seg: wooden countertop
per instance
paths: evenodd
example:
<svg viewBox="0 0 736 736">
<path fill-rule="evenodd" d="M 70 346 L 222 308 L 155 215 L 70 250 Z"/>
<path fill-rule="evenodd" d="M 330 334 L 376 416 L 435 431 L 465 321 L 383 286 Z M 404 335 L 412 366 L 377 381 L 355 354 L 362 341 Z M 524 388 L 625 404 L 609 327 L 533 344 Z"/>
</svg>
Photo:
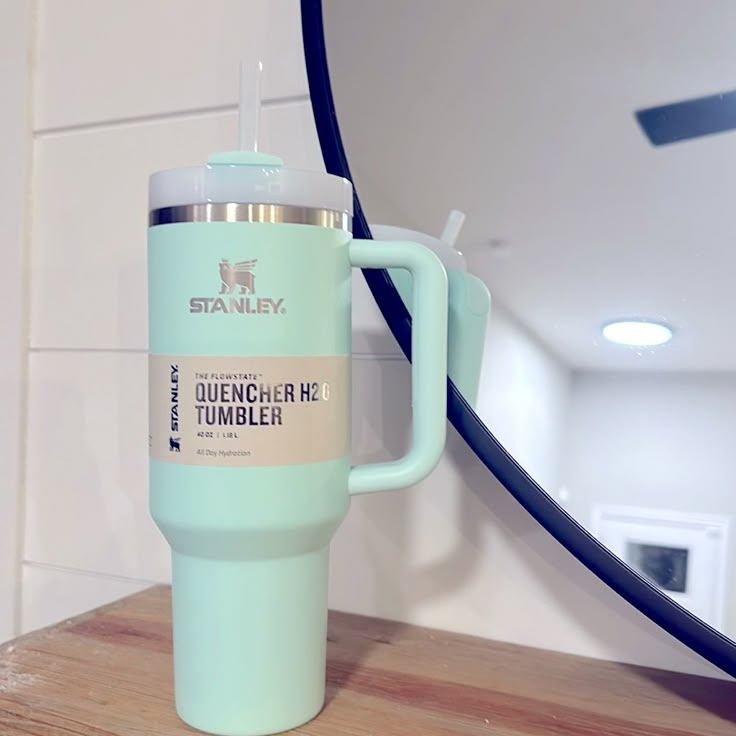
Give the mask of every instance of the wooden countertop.
<svg viewBox="0 0 736 736">
<path fill-rule="evenodd" d="M 316 720 L 293 732 L 313 736 L 633 736 L 734 736 L 736 732 L 736 682 L 709 679 L 564 655 L 342 613 L 330 613 L 328 643 L 328 690 L 326 707 Z M 0 647 L 0 736 L 182 736 L 195 733 L 177 719 L 173 707 L 169 588 L 157 587 Z"/>
</svg>

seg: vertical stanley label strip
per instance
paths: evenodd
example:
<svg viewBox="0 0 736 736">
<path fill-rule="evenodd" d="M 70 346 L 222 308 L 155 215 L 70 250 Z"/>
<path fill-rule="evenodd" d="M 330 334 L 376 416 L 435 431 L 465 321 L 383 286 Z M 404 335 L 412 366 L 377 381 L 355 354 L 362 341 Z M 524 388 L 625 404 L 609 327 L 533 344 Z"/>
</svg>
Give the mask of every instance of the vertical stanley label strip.
<svg viewBox="0 0 736 736">
<path fill-rule="evenodd" d="M 350 356 L 300 357 L 221 357 L 149 355 L 149 445 L 151 458 L 168 463 L 209 466 L 258 467 L 321 462 L 347 456 L 350 451 Z"/>
</svg>

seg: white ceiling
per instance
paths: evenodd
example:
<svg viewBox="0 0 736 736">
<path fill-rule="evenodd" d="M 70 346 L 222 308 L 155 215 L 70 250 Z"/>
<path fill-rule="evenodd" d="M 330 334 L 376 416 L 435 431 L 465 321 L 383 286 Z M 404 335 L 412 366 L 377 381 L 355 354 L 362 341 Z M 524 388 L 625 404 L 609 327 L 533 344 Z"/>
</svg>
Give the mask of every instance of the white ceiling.
<svg viewBox="0 0 736 736">
<path fill-rule="evenodd" d="M 369 219 L 438 233 L 451 207 L 468 213 L 460 244 L 474 273 L 484 278 L 496 300 L 504 305 L 566 363 L 578 369 L 710 371 L 736 371 L 736 131 L 654 149 L 645 138 L 632 115 L 635 109 L 736 89 L 736 3 L 732 0 L 468 0 L 457 2 L 434 0 L 325 0 L 324 9 L 329 60 L 338 115 L 355 181 Z M 666 320 L 677 332 L 670 346 L 641 353 L 602 342 L 601 323 L 620 317 L 649 317 Z M 500 239 L 505 247 L 494 249 L 488 242 Z"/>
</svg>

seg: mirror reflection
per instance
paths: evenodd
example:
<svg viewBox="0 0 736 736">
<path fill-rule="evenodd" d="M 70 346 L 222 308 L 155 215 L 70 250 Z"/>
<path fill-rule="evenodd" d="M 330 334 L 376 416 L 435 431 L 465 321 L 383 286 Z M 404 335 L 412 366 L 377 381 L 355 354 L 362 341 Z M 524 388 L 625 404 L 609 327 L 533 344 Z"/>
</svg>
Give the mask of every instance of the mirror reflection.
<svg viewBox="0 0 736 736">
<path fill-rule="evenodd" d="M 736 343 L 728 337 L 735 306 L 733 194 L 736 189 L 736 106 L 729 92 L 736 86 L 732 29 L 736 27 L 736 5 L 724 0 L 655 0 L 645 3 L 574 0 L 468 0 L 464 2 L 375 0 L 371 2 L 324 1 L 326 43 L 338 120 L 361 204 L 377 237 L 396 235 L 390 228 L 406 228 L 432 239 L 449 269 L 472 276 L 490 292 L 490 314 L 483 312 L 483 299 L 461 302 L 455 317 L 471 315 L 461 338 L 456 324 L 450 364 L 469 372 L 457 380 L 490 430 L 550 495 L 615 553 L 682 605 L 729 636 L 736 636 L 736 547 L 728 543 L 728 525 L 736 506 L 733 458 L 736 445 Z"/>
</svg>

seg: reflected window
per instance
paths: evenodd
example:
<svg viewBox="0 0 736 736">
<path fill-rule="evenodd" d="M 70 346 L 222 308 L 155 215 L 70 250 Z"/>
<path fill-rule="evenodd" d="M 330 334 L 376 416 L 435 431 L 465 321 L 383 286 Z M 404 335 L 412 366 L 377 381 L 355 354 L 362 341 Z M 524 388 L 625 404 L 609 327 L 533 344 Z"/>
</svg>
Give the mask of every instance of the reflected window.
<svg viewBox="0 0 736 736">
<path fill-rule="evenodd" d="M 657 545 L 627 542 L 626 561 L 645 577 L 662 589 L 670 592 L 685 593 L 687 584 L 687 565 L 689 553 L 688 549 Z"/>
</svg>

